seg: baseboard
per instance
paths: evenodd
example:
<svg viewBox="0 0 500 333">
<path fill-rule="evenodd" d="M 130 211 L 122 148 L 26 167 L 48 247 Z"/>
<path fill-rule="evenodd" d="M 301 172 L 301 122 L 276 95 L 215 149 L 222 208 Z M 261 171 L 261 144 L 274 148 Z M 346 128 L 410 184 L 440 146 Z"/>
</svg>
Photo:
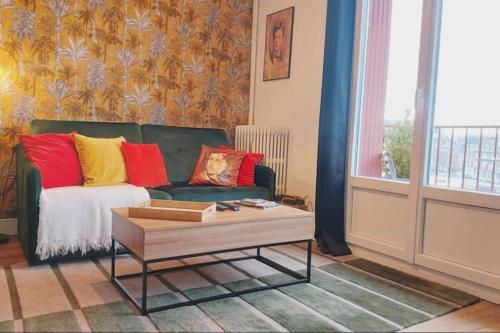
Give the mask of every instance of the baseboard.
<svg viewBox="0 0 500 333">
<path fill-rule="evenodd" d="M 440 272 L 420 266 L 412 264 L 365 248 L 350 244 L 350 248 L 354 256 L 372 261 L 425 279 L 444 285 L 469 293 L 483 299 L 500 305 L 500 289 L 494 289 Z"/>
<path fill-rule="evenodd" d="M 18 234 L 17 229 L 17 219 L 0 219 L 0 233 L 6 234 L 9 235 L 16 235 Z"/>
</svg>

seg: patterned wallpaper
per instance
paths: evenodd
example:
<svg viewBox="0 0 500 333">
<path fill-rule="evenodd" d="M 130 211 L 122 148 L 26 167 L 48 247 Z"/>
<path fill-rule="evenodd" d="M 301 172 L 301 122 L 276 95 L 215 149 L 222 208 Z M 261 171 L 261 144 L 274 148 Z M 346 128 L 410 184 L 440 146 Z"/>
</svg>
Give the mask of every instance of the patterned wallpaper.
<svg viewBox="0 0 500 333">
<path fill-rule="evenodd" d="M 10 150 L 18 141 L 18 135 L 26 129 L 32 118 L 108 121 L 133 121 L 145 123 L 224 128 L 232 135 L 235 125 L 248 123 L 252 0 L 0 0 L 0 218 L 15 216 L 15 163 Z"/>
</svg>

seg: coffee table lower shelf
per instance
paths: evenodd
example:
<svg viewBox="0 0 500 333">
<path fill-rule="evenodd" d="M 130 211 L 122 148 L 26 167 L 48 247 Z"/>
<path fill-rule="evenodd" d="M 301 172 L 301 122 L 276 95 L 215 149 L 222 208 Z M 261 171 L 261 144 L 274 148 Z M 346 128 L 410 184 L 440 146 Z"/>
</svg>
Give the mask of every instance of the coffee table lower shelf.
<svg viewBox="0 0 500 333">
<path fill-rule="evenodd" d="M 142 272 L 116 276 L 115 272 L 116 262 L 116 241 L 113 237 L 112 242 L 111 279 L 112 283 L 122 291 L 140 311 L 142 315 L 174 308 L 185 306 L 191 306 L 199 303 L 211 301 L 229 297 L 235 297 L 244 294 L 283 287 L 300 283 L 309 283 L 311 275 L 311 262 L 312 240 L 308 239 L 304 240 L 284 242 L 271 244 L 228 249 L 216 251 L 156 259 L 143 261 L 132 253 L 128 248 L 121 244 L 142 266 Z M 151 275 L 212 265 L 216 264 L 227 263 L 254 259 L 294 278 L 295 280 L 284 283 L 263 286 L 216 295 L 199 299 L 180 302 L 152 308 L 147 308 L 147 301 L 148 275 Z M 262 256 L 260 249 L 266 247 L 298 243 L 302 243 L 307 241 L 307 264 L 306 275 L 304 276 L 267 258 Z M 248 250 L 250 249 L 257 249 L 257 254 L 253 255 L 189 265 L 148 271 L 148 264 L 165 261 L 182 259 L 186 258 L 237 251 Z M 132 277 L 142 276 L 142 295 L 140 303 L 126 288 L 119 279 L 133 278 Z"/>
</svg>

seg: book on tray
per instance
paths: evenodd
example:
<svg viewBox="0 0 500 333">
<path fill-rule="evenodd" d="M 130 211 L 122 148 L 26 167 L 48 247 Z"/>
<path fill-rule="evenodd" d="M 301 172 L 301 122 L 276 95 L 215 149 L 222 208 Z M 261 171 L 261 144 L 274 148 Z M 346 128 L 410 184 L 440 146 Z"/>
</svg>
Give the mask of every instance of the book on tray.
<svg viewBox="0 0 500 333">
<path fill-rule="evenodd" d="M 263 200 L 265 199 L 254 199 L 246 198 L 235 202 L 241 205 L 263 209 L 267 209 L 277 207 L 279 206 L 279 204 L 273 201 Z"/>
</svg>

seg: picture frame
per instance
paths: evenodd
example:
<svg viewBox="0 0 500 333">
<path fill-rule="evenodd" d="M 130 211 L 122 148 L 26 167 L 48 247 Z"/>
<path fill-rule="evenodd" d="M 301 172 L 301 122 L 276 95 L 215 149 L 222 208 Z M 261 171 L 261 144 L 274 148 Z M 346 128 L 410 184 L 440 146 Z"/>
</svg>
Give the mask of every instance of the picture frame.
<svg viewBox="0 0 500 333">
<path fill-rule="evenodd" d="M 263 77 L 263 81 L 266 81 L 290 78 L 291 59 L 293 35 L 294 11 L 296 7 L 293 6 L 267 15 L 266 22 L 265 47 Z"/>
</svg>

